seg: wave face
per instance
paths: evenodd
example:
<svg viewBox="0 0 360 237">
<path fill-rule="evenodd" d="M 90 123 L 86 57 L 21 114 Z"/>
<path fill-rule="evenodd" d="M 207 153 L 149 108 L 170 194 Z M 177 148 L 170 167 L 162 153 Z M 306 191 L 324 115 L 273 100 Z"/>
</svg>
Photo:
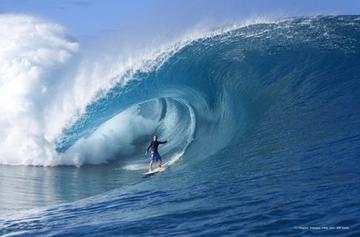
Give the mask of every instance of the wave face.
<svg viewBox="0 0 360 237">
<path fill-rule="evenodd" d="M 54 87 L 61 92 L 44 105 L 43 98 L 38 94 L 42 84 L 37 73 L 32 86 L 7 96 L 19 105 L 8 106 L 2 94 L 1 109 L 6 115 L 0 122 L 2 136 L 7 130 L 8 137 L 1 140 L 0 163 L 5 164 L 68 165 L 99 164 L 127 159 L 132 161 L 125 168 L 132 171 L 142 169 L 140 156 L 149 137 L 155 133 L 170 143 L 161 150 L 166 160 L 181 156 L 182 160 L 163 176 L 97 197 L 41 211 L 21 220 L 9 220 L 2 222 L 6 233 L 21 229 L 22 233 L 45 234 L 36 229 L 44 223 L 58 234 L 93 233 L 97 231 L 108 234 L 139 235 L 172 234 L 190 235 L 196 233 L 262 235 L 312 234 L 310 230 L 294 229 L 295 226 L 351 226 L 347 234 L 359 234 L 359 203 L 353 198 L 360 195 L 358 183 L 360 163 L 357 158 L 360 152 L 360 17 L 354 16 L 298 18 L 276 22 L 259 23 L 219 30 L 181 42 L 149 57 L 143 57 L 137 64 L 116 69 L 116 63 L 108 63 L 112 71 L 101 77 L 105 82 L 97 78 L 106 67 L 101 65 L 98 74 L 85 73 L 83 68 L 77 69 L 74 78 L 65 83 L 57 83 Z M 62 37 L 55 53 L 66 52 L 70 55 L 77 50 L 77 43 L 65 41 Z M 13 145 L 26 131 L 28 135 L 20 139 L 28 149 L 16 149 Z M 56 223 L 65 215 L 66 230 Z M 2 83 L 0 91 L 12 91 L 6 83 Z M 16 85 L 28 79 L 20 75 L 15 81 Z M 64 60 L 55 57 L 55 64 Z M 35 131 L 26 130 L 30 125 Z M 53 64 L 50 60 L 49 65 L 52 71 Z M 87 63 L 80 61 L 79 67 Z M 28 151 L 39 151 L 34 154 Z"/>
<path fill-rule="evenodd" d="M 163 138 L 177 141 L 171 146 L 178 147 L 178 139 L 192 140 L 188 136 L 194 136 L 190 156 L 207 157 L 224 148 L 242 144 L 241 153 L 284 150 L 303 149 L 337 139 L 344 139 L 357 135 L 358 120 L 356 107 L 359 101 L 357 94 L 359 86 L 358 79 L 358 20 L 346 18 L 330 18 L 299 19 L 269 24 L 258 24 L 213 34 L 190 42 L 178 49 L 156 68 L 145 72 L 140 69 L 131 75 L 132 79 L 127 85 L 118 84 L 100 99 L 88 105 L 86 113 L 57 140 L 57 151 L 67 154 L 67 150 L 83 138 L 91 134 L 102 124 L 117 114 L 133 106 L 140 106 L 144 103 L 150 104 L 162 99 L 164 108 L 151 108 L 151 115 L 145 111 L 143 116 L 140 107 L 135 116 L 140 116 L 144 119 L 155 118 L 153 126 L 145 125 L 141 132 L 129 130 L 121 134 L 125 139 L 132 137 L 148 136 L 156 131 Z M 178 107 L 175 103 L 170 111 L 165 111 L 170 99 L 194 111 L 195 120 L 178 118 L 175 114 Z M 173 126 L 193 127 L 196 123 L 196 134 L 179 133 Z M 102 159 L 93 162 L 100 163 L 112 158 L 101 155 Z M 169 117 L 175 117 L 164 123 L 159 123 Z M 251 141 L 257 141 L 254 147 Z M 111 137 L 106 131 L 102 133 Z M 352 118 L 350 123 L 346 117 Z M 243 147 L 249 143 L 250 147 Z M 134 123 L 138 126 L 143 123 Z"/>
</svg>

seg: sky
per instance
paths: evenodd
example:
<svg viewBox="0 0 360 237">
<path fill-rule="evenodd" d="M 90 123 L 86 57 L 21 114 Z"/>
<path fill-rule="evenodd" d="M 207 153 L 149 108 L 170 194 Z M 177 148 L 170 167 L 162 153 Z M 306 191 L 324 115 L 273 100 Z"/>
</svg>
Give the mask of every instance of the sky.
<svg viewBox="0 0 360 237">
<path fill-rule="evenodd" d="M 278 18 L 292 16 L 345 14 L 354 15 L 360 14 L 360 0 L 354 0 L 61 0 L 46 1 L 42 0 L 0 0 L 0 13 L 24 14 L 36 16 L 58 23 L 64 26 L 74 35 L 78 37 L 90 37 L 113 31 L 120 32 L 124 34 L 135 34 L 140 31 L 162 32 L 162 34 L 170 34 L 176 31 L 182 31 L 195 25 L 211 25 L 215 27 L 238 22 L 249 18 L 264 17 Z"/>
</svg>

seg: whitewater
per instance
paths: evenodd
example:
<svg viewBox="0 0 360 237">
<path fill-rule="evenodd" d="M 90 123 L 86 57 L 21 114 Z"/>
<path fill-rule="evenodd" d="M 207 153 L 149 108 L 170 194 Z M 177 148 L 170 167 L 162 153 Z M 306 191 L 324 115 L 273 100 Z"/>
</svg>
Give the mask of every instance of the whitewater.
<svg viewBox="0 0 360 237">
<path fill-rule="evenodd" d="M 301 17 L 278 20 L 259 19 L 211 30 L 196 30 L 162 44 L 133 50 L 111 45 L 111 50 L 99 52 L 81 44 L 61 25 L 31 16 L 23 15 L 0 15 L 0 177 L 1 181 L 0 210 L 0 234 L 7 236 L 25 235 L 130 235 L 269 236 L 328 235 L 355 236 L 360 234 L 359 216 L 360 140 L 360 16 L 331 16 Z M 150 178 L 143 177 L 148 160 L 142 155 L 153 133 L 170 142 L 159 149 L 169 166 L 164 173 Z M 338 227 L 336 231 L 329 232 L 325 227 Z M 305 228 L 311 226 L 325 228 L 319 229 Z"/>
</svg>

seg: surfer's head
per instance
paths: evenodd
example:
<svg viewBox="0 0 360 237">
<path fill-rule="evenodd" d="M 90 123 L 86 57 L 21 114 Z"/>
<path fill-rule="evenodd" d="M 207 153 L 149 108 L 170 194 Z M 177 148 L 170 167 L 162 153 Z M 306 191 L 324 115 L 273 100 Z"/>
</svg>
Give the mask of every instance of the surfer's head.
<svg viewBox="0 0 360 237">
<path fill-rule="evenodd" d="M 157 141 L 158 138 L 157 135 L 154 135 L 153 137 L 153 141 Z"/>
</svg>

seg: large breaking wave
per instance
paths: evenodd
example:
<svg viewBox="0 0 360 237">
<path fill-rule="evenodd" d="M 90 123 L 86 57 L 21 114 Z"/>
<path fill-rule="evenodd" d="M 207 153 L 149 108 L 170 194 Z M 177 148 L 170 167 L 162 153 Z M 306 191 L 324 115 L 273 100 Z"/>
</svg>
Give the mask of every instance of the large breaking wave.
<svg viewBox="0 0 360 237">
<path fill-rule="evenodd" d="M 270 152 L 276 148 L 289 149 L 302 144 L 316 144 L 331 140 L 335 132 L 337 138 L 355 136 L 356 131 L 343 129 L 350 122 L 345 118 L 357 118 L 353 103 L 359 102 L 359 58 L 360 20 L 356 17 L 329 17 L 297 18 L 274 22 L 258 22 L 230 27 L 206 33 L 187 36 L 178 41 L 159 48 L 141 51 L 132 55 L 86 55 L 61 26 L 28 16 L 2 15 L 0 21 L 6 27 L 1 29 L 0 75 L 1 79 L 0 90 L 0 164 L 21 165 L 69 165 L 98 164 L 140 155 L 150 135 L 155 133 L 171 142 L 163 151 L 165 156 L 172 157 L 188 153 L 200 160 L 224 148 L 242 144 L 242 153 L 256 153 L 266 150 Z M 246 147 L 246 140 L 258 138 L 256 146 Z M 359 120 L 351 119 L 351 127 L 359 125 Z"/>
<path fill-rule="evenodd" d="M 359 197 L 360 111 L 360 16 L 334 16 L 294 18 L 278 21 L 258 21 L 203 33 L 191 34 L 158 47 L 146 47 L 125 52 L 116 45 L 109 52 L 80 47 L 61 26 L 28 16 L 2 15 L 0 19 L 1 48 L 0 55 L 0 164 L 54 166 L 111 163 L 107 165 L 87 165 L 80 168 L 64 167 L 13 167 L 0 165 L 1 182 L 0 209 L 0 233 L 7 235 L 111 235 L 119 236 L 176 235 L 276 235 L 359 235 Z M 155 133 L 170 142 L 159 150 L 165 160 L 175 165 L 160 175 L 142 179 L 141 171 L 147 168 L 143 153 L 149 138 Z M 17 214 L 12 211 L 42 207 Z"/>
</svg>

